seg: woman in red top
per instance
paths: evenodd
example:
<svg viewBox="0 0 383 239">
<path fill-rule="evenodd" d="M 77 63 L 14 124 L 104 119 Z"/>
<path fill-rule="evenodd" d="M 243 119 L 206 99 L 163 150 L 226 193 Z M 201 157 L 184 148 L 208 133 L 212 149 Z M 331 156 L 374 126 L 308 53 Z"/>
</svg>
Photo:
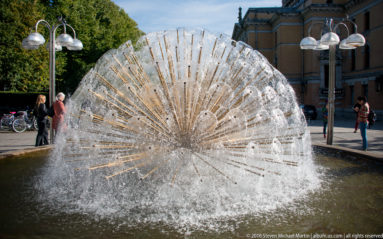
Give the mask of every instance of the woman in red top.
<svg viewBox="0 0 383 239">
<path fill-rule="evenodd" d="M 65 106 L 63 102 L 65 98 L 65 94 L 64 94 L 61 92 L 57 94 L 56 99 L 56 100 L 53 105 L 54 113 L 53 119 L 52 122 L 52 126 L 54 133 L 54 138 L 58 132 L 62 129 L 65 128 L 64 120 L 64 116 L 66 112 L 66 110 Z"/>
<path fill-rule="evenodd" d="M 363 143 L 363 150 L 365 150 L 366 151 L 368 146 L 367 137 L 367 133 L 368 117 L 370 110 L 369 104 L 367 102 L 367 98 L 364 96 L 359 96 L 358 98 L 358 102 L 361 106 L 358 112 L 358 120 Z"/>
</svg>

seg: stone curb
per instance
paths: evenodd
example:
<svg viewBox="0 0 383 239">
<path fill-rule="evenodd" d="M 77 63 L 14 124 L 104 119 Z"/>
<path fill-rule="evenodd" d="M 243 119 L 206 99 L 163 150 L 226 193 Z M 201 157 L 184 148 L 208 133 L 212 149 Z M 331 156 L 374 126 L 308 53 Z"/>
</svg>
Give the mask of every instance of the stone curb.
<svg viewBox="0 0 383 239">
<path fill-rule="evenodd" d="M 0 153 L 0 160 L 3 159 L 14 156 L 18 156 L 30 153 L 40 152 L 47 151 L 51 150 L 53 147 L 53 145 L 48 145 L 46 146 L 42 146 L 34 148 L 30 148 L 17 150 L 10 151 L 8 152 Z"/>
<path fill-rule="evenodd" d="M 372 152 L 357 150 L 344 147 L 340 146 L 330 145 L 319 143 L 312 142 L 312 146 L 315 150 L 315 148 L 320 149 L 324 149 L 328 150 L 333 153 L 340 153 L 342 157 L 343 156 L 351 155 L 356 157 L 375 161 L 382 162 L 383 162 L 383 156 L 377 154 Z"/>
</svg>

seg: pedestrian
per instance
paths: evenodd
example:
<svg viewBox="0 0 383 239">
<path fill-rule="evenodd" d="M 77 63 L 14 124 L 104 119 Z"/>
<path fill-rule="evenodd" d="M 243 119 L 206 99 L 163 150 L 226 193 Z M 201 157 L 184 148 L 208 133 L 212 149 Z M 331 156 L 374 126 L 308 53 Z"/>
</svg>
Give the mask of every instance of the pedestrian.
<svg viewBox="0 0 383 239">
<path fill-rule="evenodd" d="M 370 109 L 369 105 L 365 96 L 359 96 L 358 98 L 358 102 L 361 106 L 358 113 L 358 120 L 361 134 L 363 143 L 363 150 L 365 150 L 366 151 L 368 146 L 367 135 L 368 117 Z"/>
<path fill-rule="evenodd" d="M 323 133 L 325 139 L 326 137 L 326 132 L 328 121 L 328 103 L 326 99 L 326 102 L 322 109 L 323 127 Z"/>
<path fill-rule="evenodd" d="M 52 124 L 54 137 L 53 138 L 54 140 L 56 136 L 61 130 L 65 129 L 64 116 L 66 112 L 66 110 L 65 106 L 63 102 L 65 98 L 65 94 L 61 92 L 57 94 L 56 99 L 56 100 L 53 105 L 54 114 Z"/>
<path fill-rule="evenodd" d="M 359 125 L 358 118 L 358 113 L 361 106 L 358 102 L 353 106 L 353 110 L 356 114 L 356 120 L 354 129 L 354 133 L 356 133 Z"/>
<path fill-rule="evenodd" d="M 48 145 L 48 128 L 47 109 L 45 105 L 46 99 L 47 98 L 43 95 L 38 95 L 36 103 L 34 110 L 34 115 L 35 115 L 37 119 L 38 129 L 38 134 L 37 134 L 35 146 L 38 147 L 36 146 Z"/>
</svg>

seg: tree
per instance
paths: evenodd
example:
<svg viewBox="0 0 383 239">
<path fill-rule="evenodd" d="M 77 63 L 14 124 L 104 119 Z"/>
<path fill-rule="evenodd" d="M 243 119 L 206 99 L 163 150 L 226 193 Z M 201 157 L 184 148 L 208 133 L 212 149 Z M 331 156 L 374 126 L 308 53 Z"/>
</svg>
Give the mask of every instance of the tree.
<svg viewBox="0 0 383 239">
<path fill-rule="evenodd" d="M 138 28 L 136 23 L 119 7 L 109 0 L 10 0 L 6 0 L 2 2 L 0 31 L 2 44 L 0 50 L 1 55 L 0 60 L 1 71 L 0 82 L 0 88 L 6 87 L 16 91 L 47 91 L 49 75 L 48 51 L 41 46 L 39 50 L 29 51 L 21 49 L 21 42 L 28 34 L 38 19 L 45 19 L 51 23 L 57 23 L 57 16 L 63 16 L 66 20 L 76 31 L 76 35 L 83 43 L 84 47 L 83 51 L 68 51 L 64 48 L 62 52 L 56 52 L 56 74 L 57 90 L 69 93 L 73 92 L 82 78 L 105 52 L 112 48 L 116 48 L 127 40 L 137 41 L 142 33 Z M 48 40 L 48 32 L 39 27 L 39 31 Z M 56 37 L 62 32 L 62 27 L 59 27 Z M 73 35 L 70 29 L 66 29 L 68 33 Z"/>
<path fill-rule="evenodd" d="M 5 0 L 1 2 L 0 13 L 0 85 L 1 89 L 13 91 L 42 91 L 47 90 L 49 73 L 48 68 L 48 62 L 44 59 L 48 57 L 48 52 L 44 49 L 39 49 L 32 53 L 25 50 L 21 47 L 21 42 L 24 37 L 29 34 L 31 27 L 37 19 L 44 15 L 39 9 L 38 5 L 33 2 Z"/>
</svg>

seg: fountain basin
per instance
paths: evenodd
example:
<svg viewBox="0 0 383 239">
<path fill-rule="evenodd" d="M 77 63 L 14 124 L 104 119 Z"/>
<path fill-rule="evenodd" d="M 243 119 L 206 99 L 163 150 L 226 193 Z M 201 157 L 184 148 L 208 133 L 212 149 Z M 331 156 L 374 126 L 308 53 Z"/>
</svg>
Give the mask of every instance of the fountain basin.
<svg viewBox="0 0 383 239">
<path fill-rule="evenodd" d="M 222 238 L 243 237 L 263 233 L 300 233 L 304 234 L 319 233 L 341 234 L 346 233 L 381 233 L 383 222 L 380 218 L 383 207 L 383 188 L 381 183 L 383 179 L 383 171 L 381 163 L 363 160 L 353 157 L 337 158 L 327 152 L 315 150 L 314 162 L 321 174 L 322 183 L 320 188 L 277 209 L 270 211 L 264 211 L 257 214 L 242 215 L 238 217 L 230 217 L 205 220 L 205 226 L 199 228 L 194 226 L 168 224 L 164 223 L 136 222 L 131 222 L 132 214 L 120 217 L 94 215 L 81 209 L 68 211 L 63 205 L 46 203 L 40 199 L 47 196 L 38 187 L 42 181 L 41 172 L 48 162 L 47 153 L 38 153 L 5 159 L 0 161 L 0 237 L 44 237 L 67 238 L 103 238 L 107 237 L 120 238 L 134 237 L 139 238 L 184 238 L 186 234 L 194 238 Z"/>
</svg>

